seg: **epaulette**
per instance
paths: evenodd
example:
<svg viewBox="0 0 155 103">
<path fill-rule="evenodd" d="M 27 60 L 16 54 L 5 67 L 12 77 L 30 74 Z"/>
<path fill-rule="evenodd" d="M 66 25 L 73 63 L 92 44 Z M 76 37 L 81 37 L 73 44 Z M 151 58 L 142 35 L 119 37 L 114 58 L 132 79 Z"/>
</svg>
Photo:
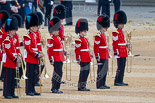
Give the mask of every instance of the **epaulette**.
<svg viewBox="0 0 155 103">
<path fill-rule="evenodd" d="M 52 36 L 50 37 L 48 37 L 47 40 L 54 40 Z"/>
<path fill-rule="evenodd" d="M 29 35 L 27 34 L 23 36 L 26 37 L 30 39 L 31 39 Z"/>
<path fill-rule="evenodd" d="M 119 34 L 120 33 L 116 30 L 112 31 Z"/>
<path fill-rule="evenodd" d="M 6 41 L 12 42 L 9 40 L 9 36 L 7 36 L 5 40 L 4 39 L 4 43 Z"/>
<path fill-rule="evenodd" d="M 76 41 L 83 42 L 78 38 L 76 39 L 74 40 Z"/>
</svg>

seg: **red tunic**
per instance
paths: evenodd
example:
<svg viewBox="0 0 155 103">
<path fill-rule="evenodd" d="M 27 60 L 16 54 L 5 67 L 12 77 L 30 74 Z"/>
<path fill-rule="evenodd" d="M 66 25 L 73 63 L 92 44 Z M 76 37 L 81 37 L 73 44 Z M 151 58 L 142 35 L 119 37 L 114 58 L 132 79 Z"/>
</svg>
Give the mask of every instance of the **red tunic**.
<svg viewBox="0 0 155 103">
<path fill-rule="evenodd" d="M 37 56 L 39 52 L 38 48 L 37 47 L 37 43 L 36 34 L 31 32 L 28 33 L 28 34 L 24 36 L 24 44 L 25 48 L 24 55 L 25 60 L 27 63 L 38 64 L 39 64 L 39 61 Z"/>
<path fill-rule="evenodd" d="M 36 32 L 35 33 L 37 37 L 37 47 L 39 51 L 42 51 L 41 40 L 41 34 L 39 30 Z"/>
<path fill-rule="evenodd" d="M 47 39 L 47 44 L 48 42 L 47 49 L 47 53 L 50 61 L 54 62 L 55 61 L 63 61 L 61 62 L 65 61 L 64 53 L 64 49 L 63 44 L 61 41 L 60 37 L 58 36 L 51 35 L 51 38 L 49 39 Z"/>
<path fill-rule="evenodd" d="M 75 40 L 75 48 L 76 60 L 82 62 L 91 62 L 91 58 L 89 48 L 89 44 L 87 38 L 80 36 L 79 39 Z"/>
<path fill-rule="evenodd" d="M 123 31 L 119 29 L 116 29 L 118 30 L 112 33 L 113 37 L 113 49 L 114 53 L 117 53 L 119 57 L 128 57 L 127 52 L 126 42 L 125 39 Z"/>
<path fill-rule="evenodd" d="M 107 39 L 105 35 L 106 34 L 99 33 L 95 36 L 94 47 L 94 51 L 96 59 L 108 59 L 109 57 L 109 53 L 107 43 Z"/>
<path fill-rule="evenodd" d="M 17 57 L 16 46 L 16 42 L 15 44 L 16 40 L 12 37 L 9 36 L 4 40 L 3 45 L 4 50 L 3 57 L 3 66 L 9 68 L 16 69 L 17 65 L 17 63 L 15 61 Z"/>
<path fill-rule="evenodd" d="M 14 38 L 16 43 L 16 47 L 17 53 L 21 55 L 22 56 L 20 49 L 20 43 L 18 34 L 16 33 L 17 34 L 13 35 L 13 39 Z"/>
<path fill-rule="evenodd" d="M 4 28 L 1 28 L 0 31 L 0 61 L 2 61 L 2 49 L 1 51 L 3 41 L 5 40 L 8 34 L 8 33 L 4 31 Z"/>
</svg>

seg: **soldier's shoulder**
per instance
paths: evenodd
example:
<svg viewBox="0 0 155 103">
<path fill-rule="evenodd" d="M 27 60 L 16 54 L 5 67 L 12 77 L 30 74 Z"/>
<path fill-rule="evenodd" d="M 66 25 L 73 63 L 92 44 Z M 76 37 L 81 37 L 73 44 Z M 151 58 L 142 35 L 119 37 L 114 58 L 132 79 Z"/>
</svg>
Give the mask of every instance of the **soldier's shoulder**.
<svg viewBox="0 0 155 103">
<path fill-rule="evenodd" d="M 75 40 L 75 42 L 82 42 L 80 38 L 78 36 Z"/>
<path fill-rule="evenodd" d="M 53 40 L 55 39 L 51 36 L 52 37 L 47 37 L 47 40 Z"/>
<path fill-rule="evenodd" d="M 113 33 L 117 33 L 118 34 L 120 33 L 116 30 L 118 29 L 116 29 L 111 32 Z"/>
<path fill-rule="evenodd" d="M 7 36 L 5 40 L 2 42 L 12 42 L 9 40 L 9 36 Z"/>
<path fill-rule="evenodd" d="M 24 34 L 24 38 L 32 39 L 31 38 L 29 35 L 29 34 L 28 32 L 25 36 Z"/>
</svg>

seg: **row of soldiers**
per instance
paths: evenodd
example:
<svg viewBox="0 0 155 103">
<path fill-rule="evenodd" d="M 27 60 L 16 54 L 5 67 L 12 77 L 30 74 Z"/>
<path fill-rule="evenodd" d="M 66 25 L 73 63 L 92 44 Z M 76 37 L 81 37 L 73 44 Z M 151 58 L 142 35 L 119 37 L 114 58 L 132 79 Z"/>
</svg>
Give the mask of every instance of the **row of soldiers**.
<svg viewBox="0 0 155 103">
<path fill-rule="evenodd" d="M 32 13 L 26 16 L 26 29 L 30 31 L 24 36 L 24 42 L 20 44 L 18 40 L 18 46 L 17 43 L 17 38 L 20 39 L 16 32 L 20 26 L 18 17 L 14 16 L 6 17 L 4 11 L 0 11 L 0 20 L 2 21 L 2 25 L 1 34 L 3 39 L 1 43 L 3 50 L 3 69 L 5 69 L 3 92 L 3 96 L 10 99 L 13 98 L 18 98 L 14 92 L 15 76 L 17 65 L 23 58 L 21 53 L 19 47 L 23 44 L 25 48 L 24 52 L 24 56 L 26 64 L 26 75 L 28 79 L 26 79 L 25 87 L 26 87 L 25 91 L 26 95 L 34 96 L 35 95 L 40 95 L 40 93 L 36 92 L 35 87 L 35 83 L 36 79 L 35 72 L 37 69 L 39 72 L 39 66 L 40 58 L 44 57 L 41 47 L 42 42 L 41 41 L 41 35 L 39 29 L 43 21 L 41 13 Z M 53 17 L 49 22 L 48 29 L 50 36 L 47 40 L 47 52 L 50 64 L 54 66 L 53 72 L 52 83 L 52 87 L 51 89 L 52 93 L 64 93 L 58 89 L 60 88 L 63 71 L 62 72 L 63 63 L 65 60 L 66 51 L 64 50 L 64 46 L 63 41 L 65 37 L 62 22 L 65 17 L 65 7 L 62 5 L 58 5 L 54 8 Z M 97 28 L 100 32 L 95 36 L 94 47 L 94 51 L 97 62 L 98 67 L 97 74 L 97 81 L 96 85 L 97 89 L 109 89 L 110 87 L 106 85 L 106 79 L 109 54 L 109 49 L 107 45 L 107 37 L 105 33 L 110 25 L 110 18 L 106 14 L 102 15 L 97 18 Z M 87 19 L 80 18 L 77 22 L 75 28 L 75 33 L 80 36 L 75 40 L 75 48 L 76 60 L 80 67 L 80 71 L 78 85 L 78 91 L 90 91 L 90 89 L 86 88 L 86 84 L 89 73 L 91 60 L 93 57 L 89 50 L 89 43 L 86 37 L 85 37 L 87 33 L 88 29 L 88 23 Z M 113 49 L 115 57 L 117 57 L 118 67 L 114 83 L 115 86 L 127 86 L 128 84 L 123 82 L 124 72 L 127 54 L 127 49 L 128 45 L 126 45 L 123 31 L 124 25 L 127 21 L 126 15 L 124 11 L 117 11 L 114 16 L 114 24 L 117 30 L 113 32 Z M 16 35 L 18 36 L 16 39 L 15 36 Z"/>
</svg>

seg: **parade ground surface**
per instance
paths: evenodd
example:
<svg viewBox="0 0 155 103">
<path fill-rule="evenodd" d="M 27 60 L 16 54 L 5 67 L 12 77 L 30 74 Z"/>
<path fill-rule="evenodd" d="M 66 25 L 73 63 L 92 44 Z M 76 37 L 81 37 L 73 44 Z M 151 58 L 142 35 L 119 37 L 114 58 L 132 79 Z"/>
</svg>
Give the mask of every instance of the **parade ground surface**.
<svg viewBox="0 0 155 103">
<path fill-rule="evenodd" d="M 116 59 L 113 59 L 114 67 L 112 71 L 112 59 L 109 59 L 109 71 L 106 84 L 112 88 L 108 90 L 102 90 L 96 89 L 96 75 L 97 67 L 95 59 L 94 71 L 93 69 L 93 65 L 91 65 L 91 77 L 89 74 L 88 80 L 87 87 L 92 90 L 88 92 L 77 91 L 77 85 L 79 74 L 80 69 L 78 63 L 71 63 L 71 81 L 70 78 L 70 63 L 67 63 L 67 74 L 66 71 L 66 65 L 64 62 L 63 72 L 63 76 L 62 80 L 67 84 L 61 84 L 61 90 L 65 93 L 61 94 L 55 94 L 51 93 L 51 79 L 53 71 L 53 66 L 49 64 L 49 59 L 48 61 L 47 55 L 46 48 L 42 49 L 45 54 L 45 58 L 47 71 L 50 78 L 46 79 L 42 79 L 42 83 L 43 83 L 41 96 L 26 96 L 25 91 L 25 80 L 21 80 L 21 87 L 20 91 L 22 96 L 18 99 L 13 99 L 9 100 L 2 97 L 2 91 L 0 91 L 0 103 L 75 103 L 130 103 L 128 102 L 137 103 L 155 103 L 155 7 L 149 7 L 123 6 L 122 8 L 127 14 L 128 18 L 128 22 L 124 29 L 125 35 L 127 31 L 132 31 L 132 39 L 133 55 L 137 55 L 132 58 L 132 70 L 129 74 L 130 66 L 127 73 L 127 67 L 126 69 L 124 81 L 130 84 L 126 87 L 118 87 L 114 86 L 114 80 L 116 69 Z M 96 13 L 97 7 L 95 6 L 86 6 L 74 5 L 73 15 L 74 25 L 72 26 L 64 26 L 65 31 L 65 35 L 72 36 L 73 39 L 68 38 L 67 43 L 67 51 L 71 53 L 71 61 L 75 61 L 74 46 L 71 46 L 71 42 L 78 36 L 74 33 L 75 27 L 75 23 L 79 18 L 84 17 L 88 19 L 89 23 L 89 30 L 87 34 L 88 40 L 89 38 L 91 48 L 90 49 L 92 54 L 93 42 L 93 36 L 98 32 L 96 28 L 96 21 L 97 17 Z M 111 33 L 114 29 L 112 22 L 112 18 L 114 13 L 113 6 L 111 6 L 111 26 L 108 30 L 109 38 L 110 36 L 109 46 L 112 47 L 112 40 Z M 41 33 L 43 37 L 50 38 L 46 27 L 42 26 L 41 29 Z M 21 28 L 18 32 L 20 38 L 27 33 L 27 30 Z M 39 92 L 40 88 L 36 86 L 36 91 Z M 1 89 L 3 86 L 2 82 L 0 82 Z M 131 57 L 128 58 L 130 63 Z M 22 46 L 22 54 L 24 48 Z M 67 81 L 66 78 L 66 73 L 67 75 Z M 95 75 L 93 74 L 95 70 Z M 17 88 L 16 93 L 17 95 Z"/>
</svg>

